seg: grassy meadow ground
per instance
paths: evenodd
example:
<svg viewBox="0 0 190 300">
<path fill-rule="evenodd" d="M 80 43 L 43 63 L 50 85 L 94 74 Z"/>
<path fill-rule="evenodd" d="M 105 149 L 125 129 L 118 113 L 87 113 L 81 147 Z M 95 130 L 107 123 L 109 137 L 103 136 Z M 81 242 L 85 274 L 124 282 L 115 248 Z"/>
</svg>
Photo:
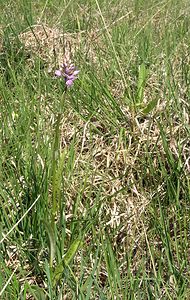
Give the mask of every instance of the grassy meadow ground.
<svg viewBox="0 0 190 300">
<path fill-rule="evenodd" d="M 190 299 L 190 112 L 190 4 L 188 0 L 78 0 L 42 0 L 38 1 L 24 0 L 1 0 L 0 17 L 0 219 L 0 300 L 57 299 L 103 300 Z M 65 93 L 64 78 L 55 78 L 54 73 L 65 59 L 70 59 L 80 71 L 79 77 Z"/>
</svg>

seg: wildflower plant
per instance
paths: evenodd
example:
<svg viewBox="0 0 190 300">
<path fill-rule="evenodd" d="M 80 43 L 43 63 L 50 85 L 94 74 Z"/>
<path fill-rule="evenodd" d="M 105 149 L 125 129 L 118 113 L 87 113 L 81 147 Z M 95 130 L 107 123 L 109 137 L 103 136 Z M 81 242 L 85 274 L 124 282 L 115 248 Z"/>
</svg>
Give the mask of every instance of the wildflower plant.
<svg viewBox="0 0 190 300">
<path fill-rule="evenodd" d="M 60 98 L 59 105 L 59 110 L 55 118 L 54 132 L 53 153 L 52 162 L 51 179 L 52 191 L 51 214 L 51 223 L 46 222 L 45 224 L 47 232 L 49 237 L 50 245 L 50 266 L 52 269 L 53 265 L 55 256 L 55 245 L 56 243 L 55 238 L 57 230 L 56 227 L 56 221 L 58 209 L 60 205 L 60 184 L 58 184 L 60 176 L 59 176 L 62 172 L 64 164 L 64 156 L 60 150 L 61 132 L 60 127 L 61 129 L 61 123 L 63 112 L 64 102 L 67 91 L 73 84 L 78 77 L 79 70 L 76 70 L 74 64 L 63 63 L 60 69 L 56 70 L 55 73 L 56 78 L 63 78 L 65 82 L 65 88 L 63 93 Z M 80 243 L 77 241 L 77 246 Z"/>
<path fill-rule="evenodd" d="M 77 70 L 73 63 L 64 62 L 61 66 L 60 69 L 56 70 L 55 73 L 56 78 L 63 78 L 65 82 L 65 88 L 60 100 L 60 108 L 58 113 L 56 117 L 55 128 L 55 136 L 53 150 L 52 174 L 52 186 L 54 186 L 56 174 L 56 168 L 58 163 L 57 158 L 59 161 L 60 143 L 60 132 L 61 118 L 63 111 L 64 101 L 67 90 L 72 86 L 74 82 L 78 77 L 79 70 Z M 57 200 L 56 197 L 55 192 L 53 192 L 52 207 L 52 222 L 55 218 L 56 212 L 57 203 L 56 205 Z"/>
</svg>

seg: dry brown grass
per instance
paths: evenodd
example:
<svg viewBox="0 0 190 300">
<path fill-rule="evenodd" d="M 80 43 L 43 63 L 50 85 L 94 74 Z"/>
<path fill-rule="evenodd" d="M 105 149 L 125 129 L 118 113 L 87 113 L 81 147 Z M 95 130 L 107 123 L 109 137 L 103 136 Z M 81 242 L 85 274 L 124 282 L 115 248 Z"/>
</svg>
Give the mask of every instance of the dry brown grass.
<svg viewBox="0 0 190 300">
<path fill-rule="evenodd" d="M 24 32 L 19 34 L 19 40 L 23 43 L 25 51 L 28 55 L 28 61 L 32 63 L 36 56 L 40 57 L 47 67 L 49 72 L 53 72 L 55 68 L 60 66 L 64 61 L 72 62 L 76 53 L 82 48 L 83 56 L 92 62 L 95 62 L 97 58 L 96 57 L 95 48 L 99 42 L 100 38 L 98 36 L 95 32 L 87 32 L 83 31 L 78 33 L 65 33 L 61 30 L 57 28 L 52 28 L 46 25 L 42 24 L 43 25 L 36 25 L 32 26 Z"/>
</svg>

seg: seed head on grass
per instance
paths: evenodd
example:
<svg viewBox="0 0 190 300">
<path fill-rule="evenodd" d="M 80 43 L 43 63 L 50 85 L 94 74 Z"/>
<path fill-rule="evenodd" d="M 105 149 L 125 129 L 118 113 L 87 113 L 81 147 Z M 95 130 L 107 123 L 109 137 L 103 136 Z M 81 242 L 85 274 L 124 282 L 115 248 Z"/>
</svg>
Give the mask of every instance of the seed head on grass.
<svg viewBox="0 0 190 300">
<path fill-rule="evenodd" d="M 64 63 L 62 64 L 60 69 L 55 71 L 55 76 L 58 77 L 63 77 L 65 81 L 66 85 L 67 88 L 71 87 L 73 85 L 74 81 L 74 80 L 78 78 L 77 76 L 79 72 L 80 71 L 75 69 L 77 68 L 72 64 L 68 65 L 67 63 Z"/>
</svg>

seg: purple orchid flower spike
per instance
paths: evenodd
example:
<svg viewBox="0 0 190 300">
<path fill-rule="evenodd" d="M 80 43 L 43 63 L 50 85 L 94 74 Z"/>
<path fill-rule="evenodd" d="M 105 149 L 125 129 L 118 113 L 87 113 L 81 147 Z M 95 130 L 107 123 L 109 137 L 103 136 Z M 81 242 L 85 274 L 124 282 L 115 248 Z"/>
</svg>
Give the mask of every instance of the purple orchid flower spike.
<svg viewBox="0 0 190 300">
<path fill-rule="evenodd" d="M 63 77 L 65 81 L 66 85 L 67 88 L 71 87 L 73 85 L 74 81 L 74 80 L 78 78 L 77 76 L 80 71 L 78 70 L 76 70 L 75 66 L 73 64 L 67 65 L 69 64 L 65 63 L 61 65 L 61 69 L 55 71 L 55 76 L 58 77 Z"/>
</svg>

